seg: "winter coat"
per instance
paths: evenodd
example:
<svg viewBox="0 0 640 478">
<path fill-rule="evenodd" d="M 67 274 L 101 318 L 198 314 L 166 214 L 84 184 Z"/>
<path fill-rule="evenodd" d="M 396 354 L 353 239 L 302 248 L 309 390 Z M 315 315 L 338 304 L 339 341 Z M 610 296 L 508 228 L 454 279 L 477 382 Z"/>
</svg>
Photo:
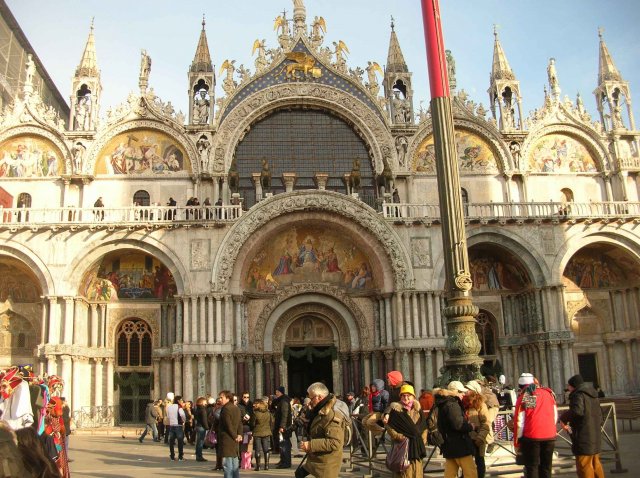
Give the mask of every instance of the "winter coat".
<svg viewBox="0 0 640 478">
<path fill-rule="evenodd" d="M 521 438 L 537 441 L 544 441 L 555 440 L 556 434 L 557 408 L 554 394 L 552 390 L 547 388 L 530 385 L 522 390 L 517 399 L 514 414 L 514 446 L 519 446 Z"/>
<path fill-rule="evenodd" d="M 254 410 L 250 420 L 250 426 L 254 437 L 269 437 L 272 433 L 272 427 L 273 417 L 269 411 L 266 403 L 262 402 L 257 402 L 254 406 Z"/>
<path fill-rule="evenodd" d="M 423 478 L 423 460 L 412 460 L 409 467 L 403 473 L 393 473 L 392 478 Z M 412 408 L 408 413 L 413 422 L 417 423 L 422 412 L 419 401 L 415 399 Z M 403 440 L 405 436 L 395 430 L 388 425 L 387 424 L 386 429 L 390 437 L 395 443 Z M 403 405 L 399 402 L 391 402 L 389 409 L 401 412 L 404 410 Z M 422 435 L 423 442 L 426 444 L 427 434 L 426 428 Z"/>
<path fill-rule="evenodd" d="M 371 384 L 375 385 L 378 391 L 377 394 L 371 393 L 369 397 L 371 401 L 371 409 L 368 411 L 375 412 L 383 412 L 387 407 L 389 403 L 389 392 L 384 389 L 384 381 L 380 379 L 375 379 Z"/>
<path fill-rule="evenodd" d="M 601 430 L 602 416 L 597 391 L 585 383 L 580 385 L 569 395 L 570 407 L 560 418 L 563 423 L 567 423 L 571 426 L 572 451 L 575 456 L 588 455 L 594 455 L 601 452 Z"/>
<path fill-rule="evenodd" d="M 145 423 L 149 425 L 153 425 L 157 422 L 158 414 L 155 407 L 153 402 L 152 402 L 147 405 L 145 412 Z"/>
<path fill-rule="evenodd" d="M 207 407 L 203 405 L 197 405 L 194 413 L 195 423 L 196 426 L 199 426 L 207 430 L 209 429 L 208 414 Z"/>
<path fill-rule="evenodd" d="M 282 428 L 286 430 L 292 425 L 291 399 L 286 395 L 281 395 L 280 397 L 275 399 L 272 404 L 274 411 L 274 417 L 275 423 L 274 427 L 277 429 Z"/>
<path fill-rule="evenodd" d="M 442 454 L 446 458 L 459 458 L 471 455 L 474 455 L 474 447 L 470 435 L 472 428 L 471 424 L 465 419 L 462 404 L 456 393 L 443 389 L 438 389 L 435 393 L 435 402 L 434 406 L 438 407 L 438 428 L 444 439 L 444 443 L 441 447 Z"/>
<path fill-rule="evenodd" d="M 309 473 L 316 477 L 329 478 L 337 478 L 340 472 L 343 454 L 344 436 L 344 421 L 342 415 L 334 411 L 335 397 L 331 395 L 314 418 L 309 427 L 309 449 L 307 461 L 303 466 Z"/>
<path fill-rule="evenodd" d="M 486 449 L 490 432 L 490 414 L 484 401 L 481 405 L 479 410 L 471 406 L 467 410 L 467 419 L 474 429 L 468 434 L 477 448 L 479 456 L 484 456 L 486 452 Z"/>
<path fill-rule="evenodd" d="M 242 436 L 243 433 L 242 422 L 239 408 L 231 402 L 226 403 L 222 408 L 217 436 L 219 442 L 219 446 L 223 457 L 231 457 L 238 456 L 238 448 L 239 444 L 236 440 L 237 436 Z"/>
</svg>

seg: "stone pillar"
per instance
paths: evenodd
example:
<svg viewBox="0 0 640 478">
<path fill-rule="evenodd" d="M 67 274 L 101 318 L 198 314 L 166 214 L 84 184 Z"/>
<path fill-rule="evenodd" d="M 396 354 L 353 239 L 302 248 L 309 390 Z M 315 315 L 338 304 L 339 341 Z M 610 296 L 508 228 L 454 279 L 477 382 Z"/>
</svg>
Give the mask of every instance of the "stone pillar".
<svg viewBox="0 0 640 478">
<path fill-rule="evenodd" d="M 222 384 L 223 388 L 227 390 L 233 390 L 234 380 L 232 368 L 232 358 L 231 354 L 223 354 L 223 372 L 222 379 L 223 377 Z"/>
<path fill-rule="evenodd" d="M 48 297 L 49 303 L 49 324 L 48 331 L 49 335 L 48 340 L 49 344 L 54 345 L 60 343 L 60 333 L 59 308 L 57 302 L 57 297 Z"/>
<path fill-rule="evenodd" d="M 419 397 L 419 389 L 426 388 L 423 384 L 423 379 L 421 353 L 421 349 L 413 349 L 412 372 L 413 373 L 412 377 L 414 384 L 416 393 L 417 393 Z"/>
<path fill-rule="evenodd" d="M 318 190 L 325 190 L 329 175 L 325 173 L 315 173 L 314 177 Z"/>
<path fill-rule="evenodd" d="M 432 338 L 436 336 L 436 332 L 435 330 L 436 326 L 436 322 L 440 320 L 438 310 L 436 306 L 436 298 L 433 292 L 429 292 L 427 296 L 427 306 L 428 314 L 427 318 L 428 324 L 428 337 Z"/>
<path fill-rule="evenodd" d="M 96 407 L 101 407 L 103 404 L 103 393 L 104 389 L 103 376 L 103 367 L 101 358 L 95 358 L 95 369 L 94 392 L 94 401 L 93 405 Z"/>
<path fill-rule="evenodd" d="M 357 352 L 353 352 L 351 356 L 353 368 L 353 389 L 354 393 L 358 394 L 358 392 L 361 388 L 361 368 L 360 366 L 362 362 L 361 358 L 361 354 Z"/>
<path fill-rule="evenodd" d="M 160 378 L 161 373 L 160 368 L 160 358 L 153 357 L 153 392 L 151 398 L 153 399 L 162 397 L 161 391 Z"/>
<path fill-rule="evenodd" d="M 263 192 L 261 183 L 260 178 L 261 180 L 261 173 L 252 173 L 252 179 L 254 184 L 255 190 L 256 202 L 262 201 L 263 197 Z"/>
<path fill-rule="evenodd" d="M 435 384 L 435 379 L 437 375 L 434 374 L 433 365 L 433 350 L 428 348 L 425 352 L 425 372 L 424 374 L 426 382 L 426 388 L 431 389 Z"/>
<path fill-rule="evenodd" d="M 561 376 L 561 366 L 559 353 L 558 346 L 558 341 L 550 341 L 549 344 L 551 359 L 551 363 L 552 381 L 551 386 L 557 395 L 561 394 L 564 389 Z"/>
<path fill-rule="evenodd" d="M 72 358 L 68 355 L 60 355 L 61 363 L 60 377 L 64 380 L 65 388 L 64 393 L 71 392 L 75 386 L 75 382 L 72 381 L 73 376 L 72 363 Z"/>
<path fill-rule="evenodd" d="M 207 303 L 207 299 L 204 295 L 199 297 L 200 302 L 199 319 L 199 343 L 207 343 L 207 326 L 206 328 L 207 320 L 206 307 Z"/>
<path fill-rule="evenodd" d="M 238 394 L 242 393 L 247 389 L 245 383 L 245 356 L 241 354 L 236 356 L 236 384 L 237 382 L 236 390 Z"/>
<path fill-rule="evenodd" d="M 160 333 L 160 343 L 161 347 L 167 346 L 169 342 L 168 333 L 168 304 L 161 304 L 161 310 Z"/>
<path fill-rule="evenodd" d="M 627 382 L 625 390 L 629 390 L 635 382 L 634 372 L 636 364 L 634 364 L 632 351 L 631 346 L 631 340 L 627 338 L 622 340 L 625 348 L 626 359 L 625 368 L 627 375 Z"/>
<path fill-rule="evenodd" d="M 373 376 L 371 354 L 367 352 L 363 353 L 364 358 L 363 369 L 363 380 L 361 385 L 359 389 L 353 391 L 359 395 L 363 387 L 371 382 Z"/>
<path fill-rule="evenodd" d="M 55 357 L 51 355 L 47 357 L 47 374 L 50 375 L 58 375 L 56 355 Z"/>
<path fill-rule="evenodd" d="M 545 343 L 538 343 L 538 351 L 540 360 L 541 368 L 540 372 L 541 374 L 541 382 L 547 386 L 550 386 L 550 379 L 548 373 L 548 366 L 546 354 Z"/>
<path fill-rule="evenodd" d="M 412 318 L 412 312 L 411 301 L 415 298 L 414 295 L 415 294 L 404 292 L 403 311 L 405 319 L 405 338 L 414 338 L 417 334 L 417 328 L 414 326 L 412 330 L 412 319 L 417 322 L 417 314 L 413 314 Z"/>
<path fill-rule="evenodd" d="M 194 384 L 193 375 L 193 371 L 192 367 L 193 363 L 193 355 L 189 354 L 183 355 L 183 363 L 184 379 L 182 388 L 183 396 L 188 397 L 193 397 Z"/>
<path fill-rule="evenodd" d="M 444 337 L 443 324 L 443 319 L 442 321 L 443 313 L 442 295 L 440 292 L 436 292 L 434 297 L 435 303 L 435 319 L 436 333 L 436 337 Z"/>
<path fill-rule="evenodd" d="M 374 322 L 374 331 L 373 335 L 374 341 L 374 347 L 380 347 L 384 341 L 384 322 L 381 311 L 383 309 L 383 305 L 380 297 L 377 297 L 373 304 Z"/>
<path fill-rule="evenodd" d="M 612 340 L 605 341 L 605 345 L 608 362 L 609 373 L 610 381 L 608 394 L 610 395 L 618 393 L 618 384 L 616 371 L 615 354 L 615 342 Z"/>
<path fill-rule="evenodd" d="M 234 326 L 235 334 L 235 345 L 236 349 L 240 349 L 242 346 L 242 329 L 243 323 L 242 316 L 242 312 L 243 296 L 233 296 L 232 301 L 233 299 L 234 308 L 235 312 L 234 316 L 235 328 Z"/>
<path fill-rule="evenodd" d="M 175 297 L 176 301 L 176 309 L 175 332 L 175 344 L 182 344 L 183 340 L 183 316 L 182 297 Z"/>
<path fill-rule="evenodd" d="M 107 391 L 106 395 L 107 399 L 106 406 L 111 407 L 115 406 L 114 401 L 114 358 L 106 358 L 107 370 Z"/>
<path fill-rule="evenodd" d="M 191 335 L 190 334 L 191 319 L 189 311 L 189 305 L 190 301 L 189 297 L 183 297 L 182 307 L 183 309 L 183 331 L 182 342 L 185 344 L 190 344 Z"/>
<path fill-rule="evenodd" d="M 216 320 L 215 339 L 215 343 L 219 344 L 223 342 L 222 319 L 222 300 L 221 296 L 215 296 L 216 308 Z"/>
<path fill-rule="evenodd" d="M 399 340 L 405 339 L 405 330 L 404 326 L 405 318 L 403 312 L 403 296 L 402 292 L 396 292 L 393 297 L 393 301 L 395 314 L 395 320 L 397 336 Z"/>
<path fill-rule="evenodd" d="M 275 390 L 275 385 L 273 380 L 271 358 L 269 354 L 264 356 L 265 380 L 265 386 L 264 388 L 267 395 L 271 395 Z"/>
<path fill-rule="evenodd" d="M 173 390 L 175 395 L 183 395 L 182 372 L 182 356 L 174 356 L 173 360 L 174 370 L 173 374 L 174 378 Z"/>
<path fill-rule="evenodd" d="M 515 386 L 519 377 L 520 373 L 525 371 L 521 371 L 518 362 L 518 350 L 515 346 L 511 348 L 512 361 L 512 370 L 511 383 Z"/>
<path fill-rule="evenodd" d="M 89 315 L 91 333 L 90 342 L 90 346 L 93 348 L 98 347 L 99 325 L 97 308 L 97 304 L 91 303 L 89 310 L 90 314 Z"/>
<path fill-rule="evenodd" d="M 440 373 L 443 367 L 445 362 L 444 357 L 445 353 L 443 349 L 436 349 L 436 374 Z"/>
<path fill-rule="evenodd" d="M 42 297 L 41 314 L 41 318 L 39 344 L 44 345 L 47 341 L 48 336 L 47 332 L 48 316 L 48 311 L 46 297 Z"/>
<path fill-rule="evenodd" d="M 265 391 L 264 377 L 263 368 L 263 357 L 260 355 L 254 355 L 255 367 L 255 398 L 258 399 L 266 393 L 271 393 Z"/>
<path fill-rule="evenodd" d="M 224 331 L 224 343 L 231 343 L 232 339 L 232 327 L 233 317 L 231 309 L 232 309 L 232 302 L 231 297 L 227 295 L 228 296 L 224 296 L 224 320 L 225 324 Z"/>
<path fill-rule="evenodd" d="M 220 198 L 220 188 L 219 177 L 213 177 L 213 203 L 217 202 L 218 198 Z M 210 393 L 215 393 L 215 390 Z"/>
<path fill-rule="evenodd" d="M 215 397 L 221 390 L 219 387 L 219 383 L 218 378 L 219 374 L 218 359 L 218 355 L 215 354 L 210 356 L 210 388 L 209 392 Z"/>
<path fill-rule="evenodd" d="M 83 381 L 86 386 L 86 366 L 88 363 L 88 359 L 84 357 L 73 357 L 71 361 L 72 373 L 72 383 L 71 398 L 69 406 L 72 411 L 81 409 L 82 404 L 89 405 L 89 398 L 91 393 L 90 388 L 83 386 Z M 83 395 L 86 395 L 86 399 L 83 401 Z"/>
<path fill-rule="evenodd" d="M 65 304 L 64 311 L 64 323 L 63 330 L 64 336 L 63 343 L 69 345 L 73 344 L 74 310 L 74 297 L 64 297 Z"/>
<path fill-rule="evenodd" d="M 286 172 L 282 174 L 282 176 L 283 182 L 285 186 L 285 192 L 292 192 L 294 189 L 295 183 L 297 178 L 297 174 L 294 172 Z"/>
<path fill-rule="evenodd" d="M 212 345 L 215 341 L 214 330 L 214 298 L 210 296 L 206 297 L 207 305 L 207 309 L 208 313 L 207 320 L 207 343 Z"/>
<path fill-rule="evenodd" d="M 426 294 L 423 292 L 418 295 L 420 315 L 419 321 L 420 325 L 420 338 L 426 338 L 427 336 L 428 325 L 427 324 L 428 318 L 426 306 Z"/>
<path fill-rule="evenodd" d="M 400 369 L 402 373 L 403 377 L 409 377 L 410 375 L 409 358 L 409 350 L 405 349 L 403 349 L 401 353 L 401 365 Z"/>
<path fill-rule="evenodd" d="M 380 374 L 386 376 L 386 374 L 390 371 L 394 370 L 394 366 L 393 362 L 394 356 L 394 350 L 392 349 L 390 350 L 384 350 L 384 354 L 385 362 L 384 367 L 385 365 L 385 370 Z M 384 377 L 380 377 L 383 378 L 384 380 Z"/>
<path fill-rule="evenodd" d="M 198 296 L 191 296 L 190 299 L 190 343 L 198 343 Z"/>
<path fill-rule="evenodd" d="M 384 300 L 385 327 L 386 331 L 386 346 L 392 346 L 393 342 L 393 325 L 391 309 L 391 295 L 388 294 L 383 296 Z"/>
<path fill-rule="evenodd" d="M 573 374 L 574 367 L 573 366 L 573 361 L 569 347 L 569 344 L 566 342 L 562 342 L 561 345 L 563 365 L 564 374 L 564 378 L 563 383 L 566 383 Z"/>
<path fill-rule="evenodd" d="M 246 384 L 246 389 L 249 393 L 251 397 L 258 397 L 256 386 L 255 388 L 256 382 L 255 365 L 252 355 L 247 355 L 246 360 L 246 375 L 247 379 Z"/>
<path fill-rule="evenodd" d="M 206 371 L 205 354 L 197 354 L 197 396 L 204 396 L 206 393 Z"/>
</svg>

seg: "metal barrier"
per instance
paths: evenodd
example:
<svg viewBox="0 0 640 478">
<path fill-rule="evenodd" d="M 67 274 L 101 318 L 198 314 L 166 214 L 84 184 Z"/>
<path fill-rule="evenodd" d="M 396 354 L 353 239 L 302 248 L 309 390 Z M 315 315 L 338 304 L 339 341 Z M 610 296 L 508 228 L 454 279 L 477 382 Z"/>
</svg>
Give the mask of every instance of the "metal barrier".
<svg viewBox="0 0 640 478">
<path fill-rule="evenodd" d="M 363 471 L 363 477 L 390 477 L 394 474 L 386 468 L 385 459 L 393 444 L 386 439 L 386 432 L 377 436 L 363 426 L 362 420 L 366 415 L 353 416 L 352 438 L 348 455 L 345 459 L 349 471 Z M 521 475 L 523 467 L 516 465 L 512 430 L 513 412 L 508 410 L 499 412 L 493 424 L 494 442 L 485 456 L 487 476 Z M 601 460 L 604 466 L 612 463 L 611 473 L 623 473 L 628 471 L 622 467 L 615 403 L 601 403 L 603 419 L 601 426 L 602 443 Z M 571 448 L 571 440 L 566 430 L 558 424 L 557 429 L 555 451 L 558 457 L 554 459 L 554 473 L 575 473 L 575 463 Z M 434 447 L 427 446 L 427 457 L 423 463 L 424 476 L 441 476 L 444 471 L 444 460 Z M 558 415 L 569 408 L 568 406 L 558 406 Z"/>
<path fill-rule="evenodd" d="M 77 429 L 86 428 L 96 428 L 108 426 L 115 426 L 119 425 L 118 421 L 119 413 L 118 406 L 93 406 L 89 407 L 83 407 L 79 410 L 73 411 L 72 417 Z"/>
</svg>

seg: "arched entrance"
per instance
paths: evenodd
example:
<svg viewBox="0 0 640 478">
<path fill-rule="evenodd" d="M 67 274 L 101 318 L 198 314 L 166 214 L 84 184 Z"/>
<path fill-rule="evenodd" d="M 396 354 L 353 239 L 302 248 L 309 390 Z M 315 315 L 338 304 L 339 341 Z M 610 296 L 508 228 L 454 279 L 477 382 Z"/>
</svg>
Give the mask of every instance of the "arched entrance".
<svg viewBox="0 0 640 478">
<path fill-rule="evenodd" d="M 153 382 L 152 363 L 152 329 L 146 321 L 136 318 L 128 318 L 120 323 L 116 332 L 116 366 L 115 383 L 118 388 L 120 422 L 143 422 L 145 418 L 145 409 L 151 398 L 151 390 Z"/>
<path fill-rule="evenodd" d="M 334 344 L 334 336 L 330 325 L 321 318 L 310 314 L 296 319 L 288 328 L 285 335 L 285 342 L 283 352 L 283 358 L 287 363 L 287 372 L 288 394 L 293 397 L 305 397 L 308 386 L 315 382 L 323 382 L 333 392 L 333 362 L 337 357 L 337 350 Z"/>
</svg>

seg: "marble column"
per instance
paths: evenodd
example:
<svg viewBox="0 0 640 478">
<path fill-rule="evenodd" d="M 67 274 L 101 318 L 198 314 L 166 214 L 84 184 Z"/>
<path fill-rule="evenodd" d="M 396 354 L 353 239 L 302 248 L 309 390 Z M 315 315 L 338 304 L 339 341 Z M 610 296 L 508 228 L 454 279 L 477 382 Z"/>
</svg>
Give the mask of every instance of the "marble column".
<svg viewBox="0 0 640 478">
<path fill-rule="evenodd" d="M 353 367 L 353 387 L 352 391 L 357 394 L 361 387 L 361 355 L 361 354 L 356 352 L 351 354 L 352 363 Z"/>
<path fill-rule="evenodd" d="M 610 395 L 618 393 L 618 383 L 616 371 L 615 356 L 615 343 L 612 339 L 605 342 L 605 346 L 607 355 L 609 372 L 610 381 L 608 394 Z"/>
<path fill-rule="evenodd" d="M 60 375 L 64 382 L 65 386 L 65 393 L 67 393 L 76 386 L 76 383 L 73 379 L 72 360 L 69 355 L 61 355 L 61 366 Z"/>
<path fill-rule="evenodd" d="M 403 311 L 403 296 L 402 292 L 396 292 L 392 299 L 394 305 L 393 309 L 395 313 L 395 322 L 396 326 L 395 328 L 397 335 L 398 339 L 401 340 L 405 338 L 405 326 L 404 328 L 405 319 Z"/>
<path fill-rule="evenodd" d="M 107 372 L 107 389 L 106 400 L 107 398 L 106 406 L 111 407 L 115 406 L 114 401 L 114 358 L 106 358 Z"/>
<path fill-rule="evenodd" d="M 251 397 L 258 397 L 256 386 L 255 388 L 256 382 L 256 377 L 254 360 L 252 355 L 247 355 L 246 360 L 246 376 L 247 378 L 246 389 L 249 393 Z"/>
<path fill-rule="evenodd" d="M 176 313 L 177 307 L 175 303 L 173 303 L 168 305 L 168 311 L 167 322 L 168 326 L 167 337 L 167 341 L 166 346 L 171 346 L 177 343 L 176 332 L 176 326 L 177 322 Z"/>
<path fill-rule="evenodd" d="M 236 369 L 237 393 L 243 393 L 247 388 L 245 384 L 245 356 L 241 354 L 236 356 Z"/>
<path fill-rule="evenodd" d="M 573 360 L 569 346 L 568 342 L 562 342 L 561 346 L 563 365 L 564 376 L 563 383 L 566 383 L 573 374 L 574 367 L 573 364 Z"/>
<path fill-rule="evenodd" d="M 175 332 L 175 344 L 183 344 L 183 310 L 182 301 L 183 301 L 182 297 L 176 297 L 176 309 Z"/>
<path fill-rule="evenodd" d="M 104 389 L 103 376 L 103 369 L 102 358 L 95 358 L 94 375 L 95 375 L 95 379 L 93 383 L 94 387 L 94 401 L 93 405 L 96 407 L 102 407 L 103 403 L 103 393 Z"/>
<path fill-rule="evenodd" d="M 394 365 L 393 360 L 395 355 L 394 350 L 384 350 L 385 365 L 384 363 L 385 370 L 380 374 L 382 375 L 386 375 L 390 371 L 394 370 Z M 384 377 L 380 377 L 383 378 L 384 380 Z"/>
<path fill-rule="evenodd" d="M 200 296 L 199 299 L 200 304 L 199 317 L 199 328 L 198 343 L 207 343 L 207 317 L 206 310 L 207 300 L 206 296 Z"/>
<path fill-rule="evenodd" d="M 41 314 L 40 334 L 39 343 L 40 345 L 44 345 L 47 341 L 48 333 L 47 327 L 48 323 L 48 306 L 47 302 L 46 297 L 42 297 Z"/>
<path fill-rule="evenodd" d="M 74 326 L 74 297 L 64 297 L 65 304 L 64 311 L 64 338 L 63 343 L 69 345 L 73 344 L 73 340 L 74 336 L 73 334 Z"/>
<path fill-rule="evenodd" d="M 182 372 L 182 360 L 181 356 L 175 356 L 173 360 L 174 370 L 173 374 L 174 378 L 173 391 L 175 395 L 183 395 Z"/>
<path fill-rule="evenodd" d="M 435 299 L 433 291 L 427 294 L 426 301 L 427 314 L 428 332 L 427 330 L 428 337 L 432 338 L 436 336 L 435 328 L 436 326 L 436 320 L 439 320 L 438 314 L 436 314 Z"/>
<path fill-rule="evenodd" d="M 622 341 L 625 348 L 626 359 L 625 368 L 627 375 L 627 383 L 624 390 L 629 390 L 635 383 L 634 371 L 636 364 L 634 364 L 632 351 L 631 346 L 631 339 L 626 338 Z"/>
<path fill-rule="evenodd" d="M 546 384 L 546 386 L 551 386 L 548 371 L 549 370 L 547 360 L 546 354 L 545 343 L 538 343 L 538 351 L 540 360 L 541 368 L 541 380 L 543 384 Z"/>
<path fill-rule="evenodd" d="M 153 392 L 150 398 L 158 398 L 162 396 L 161 392 L 160 377 L 160 358 L 153 358 Z"/>
<path fill-rule="evenodd" d="M 223 354 L 223 376 L 222 385 L 224 389 L 229 390 L 234 390 L 234 375 L 232 369 L 232 358 L 231 354 Z"/>
<path fill-rule="evenodd" d="M 426 338 L 428 333 L 428 327 L 427 323 L 428 319 L 426 304 L 426 294 L 423 292 L 418 295 L 419 308 L 420 312 L 419 322 L 420 326 L 420 338 Z"/>
<path fill-rule="evenodd" d="M 558 341 L 550 341 L 549 344 L 551 360 L 551 364 L 552 380 L 551 386 L 556 393 L 556 394 L 560 394 L 564 389 L 561 376 L 561 366 L 558 345 Z"/>
<path fill-rule="evenodd" d="M 425 375 L 424 373 L 426 384 L 426 388 L 431 389 L 435 384 L 435 379 L 438 374 L 434 374 L 433 365 L 433 350 L 428 348 L 425 352 Z"/>
<path fill-rule="evenodd" d="M 359 395 L 362 388 L 370 383 L 372 379 L 373 374 L 372 373 L 372 364 L 371 355 L 368 351 L 363 354 L 364 358 L 363 369 L 363 380 L 359 389 L 353 391 Z"/>
<path fill-rule="evenodd" d="M 222 300 L 221 296 L 215 296 L 216 308 L 216 314 L 215 343 L 219 344 L 223 342 L 222 319 Z"/>
<path fill-rule="evenodd" d="M 215 354 L 210 356 L 210 388 L 209 392 L 212 396 L 216 396 L 222 390 L 219 387 L 219 383 L 218 378 L 219 374 L 218 359 L 218 355 Z"/>
<path fill-rule="evenodd" d="M 191 316 L 190 324 L 191 332 L 190 336 L 191 338 L 190 343 L 199 343 L 198 336 L 198 297 L 193 295 L 190 299 L 191 304 L 190 305 L 190 318 Z"/>
<path fill-rule="evenodd" d="M 256 399 L 257 399 L 266 394 L 264 382 L 263 377 L 264 377 L 263 366 L 263 357 L 260 355 L 254 355 L 255 367 L 255 389 L 256 387 L 255 395 Z"/>
<path fill-rule="evenodd" d="M 412 310 L 410 302 L 413 294 L 405 292 L 403 296 L 403 311 L 405 326 L 405 338 L 413 338 L 416 331 L 412 329 L 412 315 L 411 310 Z M 413 320 L 417 319 L 414 315 Z"/>
<path fill-rule="evenodd" d="M 214 329 L 215 325 L 214 324 L 214 298 L 210 296 L 206 296 L 207 308 L 207 338 L 206 342 L 209 344 L 213 344 L 215 342 Z"/>
<path fill-rule="evenodd" d="M 48 341 L 50 345 L 60 344 L 60 333 L 59 308 L 57 302 L 57 297 L 48 297 L 49 303 L 49 322 L 48 333 L 49 331 Z"/>
<path fill-rule="evenodd" d="M 224 343 L 232 343 L 232 327 L 233 323 L 232 306 L 232 302 L 231 297 L 227 295 L 228 296 L 224 296 L 224 321 L 225 325 L 224 330 Z"/>
<path fill-rule="evenodd" d="M 242 316 L 242 296 L 233 296 L 233 301 L 235 313 L 234 314 L 235 343 L 236 349 L 241 348 L 242 344 L 242 327 L 243 323 Z"/>
<path fill-rule="evenodd" d="M 184 380 L 182 390 L 183 396 L 188 397 L 193 397 L 194 392 L 193 367 L 193 355 L 187 354 L 183 356 L 183 362 Z"/>
<path fill-rule="evenodd" d="M 206 393 L 206 371 L 205 354 L 197 354 L 197 396 L 204 396 Z"/>
<path fill-rule="evenodd" d="M 58 375 L 58 371 L 57 362 L 56 356 L 51 355 L 47 357 L 47 369 L 46 371 L 48 375 Z"/>
<path fill-rule="evenodd" d="M 412 373 L 413 373 L 412 377 L 416 393 L 418 394 L 420 389 L 425 388 L 423 384 L 422 362 L 421 351 L 420 349 L 413 349 L 412 353 L 413 357 L 412 363 L 413 367 Z"/>
<path fill-rule="evenodd" d="M 385 346 L 392 346 L 394 334 L 393 333 L 393 325 L 391 307 L 391 295 L 384 295 L 384 305 L 386 337 L 386 341 Z"/>
<path fill-rule="evenodd" d="M 374 347 L 380 347 L 384 340 L 384 320 L 382 319 L 383 315 L 381 312 L 383 308 L 382 299 L 378 296 L 373 304 L 374 310 L 374 331 L 373 335 L 374 339 Z"/>
<path fill-rule="evenodd" d="M 267 395 L 271 395 L 275 389 L 275 385 L 272 378 L 273 377 L 272 373 L 271 356 L 269 355 L 264 355 L 264 362 L 265 380 L 265 384 L 264 388 Z"/>
<path fill-rule="evenodd" d="M 403 377 L 409 377 L 410 375 L 409 358 L 409 350 L 405 349 L 403 349 L 401 353 L 401 365 L 400 369 L 402 373 Z"/>
<path fill-rule="evenodd" d="M 437 349 L 436 352 L 436 374 L 439 375 L 442 368 L 443 368 L 444 364 L 444 350 L 442 349 Z"/>
<path fill-rule="evenodd" d="M 90 325 L 91 333 L 90 346 L 93 348 L 98 347 L 98 341 L 99 331 L 98 329 L 99 325 L 97 308 L 97 304 L 93 303 L 90 306 Z"/>
<path fill-rule="evenodd" d="M 190 301 L 190 297 L 183 297 L 182 307 L 183 309 L 183 335 L 182 342 L 185 344 L 190 344 L 191 334 L 190 332 L 191 328 L 191 318 L 189 310 Z"/>
</svg>

